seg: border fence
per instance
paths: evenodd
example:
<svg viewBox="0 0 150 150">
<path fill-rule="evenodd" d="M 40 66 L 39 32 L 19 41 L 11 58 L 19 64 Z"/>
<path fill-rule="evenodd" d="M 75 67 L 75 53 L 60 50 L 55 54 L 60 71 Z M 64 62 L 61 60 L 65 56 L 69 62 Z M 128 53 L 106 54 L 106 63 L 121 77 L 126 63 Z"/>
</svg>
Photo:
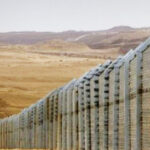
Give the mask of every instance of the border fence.
<svg viewBox="0 0 150 150">
<path fill-rule="evenodd" d="M 150 38 L 138 46 L 135 50 L 131 50 L 124 56 L 119 56 L 116 60 L 112 61 L 108 60 L 107 62 L 92 69 L 77 80 L 75 79 L 71 81 L 67 84 L 49 93 L 47 96 L 36 103 L 25 109 L 20 113 L 0 120 L 0 148 L 14 148 L 33 149 L 31 148 L 39 149 L 62 150 L 150 150 Z"/>
</svg>

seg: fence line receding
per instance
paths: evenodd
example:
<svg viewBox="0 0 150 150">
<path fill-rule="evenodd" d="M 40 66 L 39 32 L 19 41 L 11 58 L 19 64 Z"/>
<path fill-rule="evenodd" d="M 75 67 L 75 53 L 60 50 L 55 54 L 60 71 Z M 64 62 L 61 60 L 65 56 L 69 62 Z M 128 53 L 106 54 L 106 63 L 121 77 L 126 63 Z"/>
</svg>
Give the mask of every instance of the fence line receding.
<svg viewBox="0 0 150 150">
<path fill-rule="evenodd" d="M 95 67 L 78 79 L 74 79 L 67 84 L 49 93 L 47 96 L 36 103 L 25 109 L 20 113 L 0 120 L 0 148 L 19 148 L 30 149 L 35 148 L 39 149 L 62 150 L 150 150 L 150 38 L 138 46 L 135 50 L 131 50 L 124 56 L 120 56 L 114 61 L 109 60 L 102 65 L 99 65 Z"/>
</svg>

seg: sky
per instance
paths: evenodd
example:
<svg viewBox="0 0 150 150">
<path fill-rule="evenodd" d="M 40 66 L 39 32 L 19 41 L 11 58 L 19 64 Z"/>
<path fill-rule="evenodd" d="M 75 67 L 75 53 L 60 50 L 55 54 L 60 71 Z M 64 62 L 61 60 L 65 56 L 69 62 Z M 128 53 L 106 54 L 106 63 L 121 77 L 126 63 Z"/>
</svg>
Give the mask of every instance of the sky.
<svg viewBox="0 0 150 150">
<path fill-rule="evenodd" d="M 0 0 L 0 32 L 19 31 L 51 31 L 56 32 L 70 30 L 78 30 L 78 31 L 82 30 L 86 31 L 87 30 L 101 30 L 110 28 L 116 26 L 122 25 L 126 25 L 134 27 L 150 27 L 150 0 Z"/>
</svg>

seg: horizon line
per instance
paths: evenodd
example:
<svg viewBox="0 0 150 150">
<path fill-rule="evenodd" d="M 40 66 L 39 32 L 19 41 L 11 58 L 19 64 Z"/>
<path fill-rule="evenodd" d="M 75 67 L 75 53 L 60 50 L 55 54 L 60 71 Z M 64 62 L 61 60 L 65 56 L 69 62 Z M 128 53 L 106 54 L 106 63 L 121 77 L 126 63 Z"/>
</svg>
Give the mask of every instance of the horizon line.
<svg viewBox="0 0 150 150">
<path fill-rule="evenodd" d="M 0 31 L 0 33 L 19 33 L 23 32 L 21 33 L 28 32 L 38 32 L 45 33 L 43 32 L 54 33 L 58 33 L 69 32 L 73 31 L 71 32 L 95 32 L 99 31 L 97 32 L 104 31 L 111 30 L 111 29 L 119 27 L 128 27 L 134 29 L 145 29 L 150 28 L 150 26 L 136 27 L 131 26 L 127 25 L 120 25 L 116 26 L 113 26 L 109 28 L 104 29 L 92 30 L 88 29 L 90 30 L 85 30 L 71 29 L 57 31 L 43 30 L 16 30 L 4 31 Z"/>
</svg>

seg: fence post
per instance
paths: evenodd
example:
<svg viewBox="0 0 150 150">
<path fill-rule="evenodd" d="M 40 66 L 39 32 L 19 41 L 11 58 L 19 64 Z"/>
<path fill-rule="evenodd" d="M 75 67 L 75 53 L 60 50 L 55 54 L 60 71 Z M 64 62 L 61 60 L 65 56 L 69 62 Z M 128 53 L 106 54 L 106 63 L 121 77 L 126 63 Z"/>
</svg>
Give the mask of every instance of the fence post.
<svg viewBox="0 0 150 150">
<path fill-rule="evenodd" d="M 47 126 L 47 100 L 48 102 L 47 98 L 48 100 L 48 96 L 46 96 L 43 101 L 43 148 L 46 149 L 47 147 L 47 138 L 46 140 L 47 136 L 48 129 Z"/>
<path fill-rule="evenodd" d="M 29 148 L 28 145 L 29 147 L 28 138 L 28 132 L 29 134 L 28 129 L 28 116 L 29 116 L 28 112 L 28 108 L 27 107 L 25 114 L 25 146 L 24 144 L 25 148 Z M 13 137 L 14 135 L 14 122 L 13 124 Z M 16 143 L 13 143 L 13 148 L 15 144 Z"/>
<path fill-rule="evenodd" d="M 101 87 L 99 87 L 100 81 L 99 83 L 99 78 L 105 70 L 111 63 L 111 61 L 107 61 L 104 65 L 100 65 L 98 71 L 94 73 L 94 75 L 90 82 L 91 101 L 91 139 L 92 145 L 91 149 L 94 150 L 96 150 L 100 148 L 100 134 L 101 134 L 99 129 L 100 127 L 100 120 L 99 118 L 101 117 L 99 113 L 99 109 L 100 103 L 99 101 L 101 93 L 100 95 L 99 91 L 100 92 L 99 88 Z"/>
<path fill-rule="evenodd" d="M 59 93 L 58 98 L 58 124 L 57 139 L 57 150 L 61 150 L 62 146 L 62 107 L 63 93 L 63 88 L 62 88 Z"/>
<path fill-rule="evenodd" d="M 91 103 L 90 101 L 91 105 L 91 109 L 90 113 L 91 117 L 91 144 L 92 142 L 91 146 L 91 149 L 94 150 L 98 150 L 99 148 L 99 116 L 100 118 L 99 113 L 99 74 L 100 76 L 99 72 L 96 72 L 90 82 L 90 87 Z M 102 69 L 104 68 L 104 66 L 100 66 L 101 71 L 102 73 Z"/>
<path fill-rule="evenodd" d="M 91 81 L 90 86 L 91 84 L 90 88 L 91 96 L 91 144 L 92 142 L 91 149 L 94 150 L 98 150 L 99 148 L 99 116 L 100 118 L 99 113 L 99 94 L 98 96 L 99 90 L 99 83 L 98 76 L 95 75 Z"/>
<path fill-rule="evenodd" d="M 108 107 L 109 93 L 109 77 L 108 70 L 106 70 L 104 77 L 104 109 L 103 107 L 104 111 L 103 114 L 104 112 L 104 121 L 103 119 L 104 123 L 104 132 L 103 130 L 104 138 L 103 136 L 104 140 L 104 144 L 103 147 L 104 145 L 103 149 L 105 150 L 108 150 L 108 125 L 109 121 L 108 118 L 109 120 L 108 115 Z"/>
<path fill-rule="evenodd" d="M 91 137 L 90 122 L 90 116 L 91 118 L 90 113 L 90 79 L 86 79 L 86 81 L 85 81 L 83 89 L 84 89 L 84 94 L 83 92 L 84 98 L 83 97 L 84 101 L 84 117 L 85 123 L 84 121 L 85 135 L 85 150 L 91 150 Z"/>
<path fill-rule="evenodd" d="M 113 104 L 114 102 L 114 108 L 113 113 L 114 111 L 114 116 L 113 119 L 114 117 L 113 125 L 114 123 L 113 128 L 114 128 L 113 131 L 113 150 L 118 150 L 118 144 L 119 136 L 118 138 L 119 134 L 118 136 L 119 126 L 119 68 L 116 66 L 115 65 L 114 72 L 115 77 L 114 82 L 115 80 L 114 85 L 115 83 L 114 88 L 114 99 Z"/>
<path fill-rule="evenodd" d="M 142 150 L 141 139 L 142 141 L 141 134 L 141 115 L 142 111 L 141 110 L 142 94 L 142 53 L 138 52 L 137 55 L 136 74 L 136 138 L 135 149 L 138 150 Z"/>
<path fill-rule="evenodd" d="M 58 93 L 57 89 L 54 93 L 54 97 L 53 110 L 53 148 L 54 150 L 57 149 L 57 129 L 58 125 L 57 127 L 58 115 Z"/>
<path fill-rule="evenodd" d="M 83 88 L 84 79 L 81 84 L 80 82 L 80 84 L 78 88 L 78 95 L 79 93 L 78 100 L 78 111 L 79 109 L 78 114 L 79 119 L 78 117 L 79 121 L 78 119 L 79 123 L 79 127 L 78 129 L 79 135 L 79 150 L 81 150 L 85 149 L 85 136 L 84 121 L 84 101 L 83 94 L 84 90 L 83 92 L 84 86 Z"/>
<path fill-rule="evenodd" d="M 62 107 L 62 150 L 66 150 L 66 90 L 64 87 L 63 94 Z"/>
<path fill-rule="evenodd" d="M 23 138 L 22 140 L 23 130 L 23 118 L 22 111 L 19 116 L 19 121 L 20 133 L 19 132 L 20 140 L 20 147 L 21 149 L 23 144 L 22 143 Z"/>
<path fill-rule="evenodd" d="M 104 75 L 104 150 L 108 150 L 109 146 L 109 135 L 108 137 L 109 131 L 108 133 L 109 125 L 109 75 L 112 70 L 113 68 L 114 70 L 114 65 L 116 65 L 122 58 L 123 57 L 119 57 L 105 70 Z"/>
<path fill-rule="evenodd" d="M 50 125 L 49 127 L 50 121 L 50 100 L 49 100 L 53 92 L 54 91 L 50 92 L 45 98 L 44 105 L 44 132 L 45 138 L 44 136 L 45 144 L 45 148 L 48 149 L 49 147 L 49 140 L 50 136 L 49 133 L 50 133 L 49 129 Z"/>
<path fill-rule="evenodd" d="M 67 148 L 67 90 L 74 84 L 75 80 L 76 79 L 73 80 L 67 84 L 64 88 L 63 93 L 63 97 L 62 112 L 62 150 L 66 150 Z"/>
<path fill-rule="evenodd" d="M 53 94 L 52 94 L 49 99 L 49 149 L 52 150 L 53 150 L 53 105 L 54 101 L 53 98 Z"/>
<path fill-rule="evenodd" d="M 33 140 L 34 138 L 32 145 L 33 143 L 33 147 L 36 148 L 36 128 L 37 126 L 36 121 L 37 109 L 37 105 L 35 103 L 33 110 L 33 133 L 34 131 L 33 136 Z"/>
<path fill-rule="evenodd" d="M 73 138 L 72 134 L 73 124 L 72 119 L 73 121 L 72 116 L 72 106 L 73 108 L 72 103 L 72 98 L 73 98 L 72 94 L 74 86 L 74 82 L 69 88 L 67 91 L 67 149 L 70 150 L 72 149 Z"/>
<path fill-rule="evenodd" d="M 87 150 L 91 150 L 92 147 L 91 146 L 92 142 L 91 144 L 91 92 L 90 92 L 91 90 L 90 85 L 91 87 L 90 83 L 91 83 L 90 81 L 92 78 L 95 72 L 96 73 L 98 71 L 100 66 L 99 66 L 95 68 L 90 71 L 86 77 L 85 75 L 84 91 L 84 112 L 85 124 L 84 122 L 85 130 L 85 149 Z"/>
<path fill-rule="evenodd" d="M 129 139 L 130 133 L 129 129 L 130 123 L 130 109 L 129 94 L 129 61 L 128 59 L 125 63 L 125 67 L 124 72 L 125 82 L 124 87 L 125 91 L 124 95 L 125 93 L 124 97 L 125 117 L 124 123 L 125 125 L 125 150 L 130 150 L 130 137 Z"/>
<path fill-rule="evenodd" d="M 72 106 L 72 110 L 73 116 L 72 120 L 73 118 L 73 150 L 78 150 L 78 84 L 74 86 L 73 93 L 72 104 L 73 102 Z"/>
</svg>

